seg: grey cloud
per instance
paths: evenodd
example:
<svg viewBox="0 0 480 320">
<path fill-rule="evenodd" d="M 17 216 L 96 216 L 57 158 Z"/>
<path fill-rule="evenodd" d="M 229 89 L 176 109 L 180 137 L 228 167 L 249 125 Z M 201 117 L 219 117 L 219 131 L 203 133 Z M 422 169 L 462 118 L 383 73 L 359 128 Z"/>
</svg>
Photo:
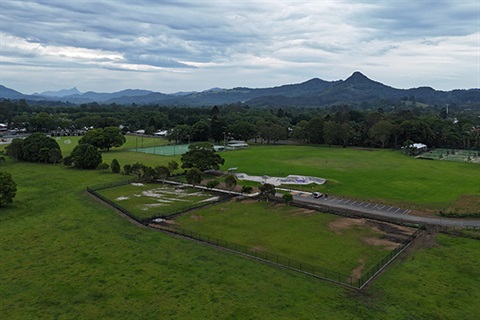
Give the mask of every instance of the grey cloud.
<svg viewBox="0 0 480 320">
<path fill-rule="evenodd" d="M 375 6 L 371 10 L 367 10 L 362 17 L 353 17 L 354 23 L 377 30 L 376 36 L 383 38 L 410 38 L 444 36 L 456 36 L 467 35 L 479 31 L 478 22 L 480 18 L 480 6 L 478 2 L 469 0 L 457 1 L 439 0 L 441 1 L 401 1 L 375 2 Z"/>
<path fill-rule="evenodd" d="M 366 57 L 374 58 L 388 56 L 392 59 L 406 47 L 405 43 L 411 40 L 419 45 L 428 46 L 438 44 L 438 37 L 466 35 L 479 32 L 480 6 L 478 0 L 446 1 L 355 1 L 351 0 L 307 2 L 303 1 L 200 1 L 114 0 L 92 1 L 26 0 L 20 1 L 0 0 L 0 32 L 49 49 L 68 47 L 94 50 L 91 62 L 84 58 L 76 60 L 42 56 L 42 51 L 16 51 L 15 47 L 0 44 L 0 56 L 17 63 L 22 59 L 28 64 L 63 66 L 72 63 L 77 72 L 83 67 L 93 70 L 97 68 L 112 70 L 135 71 L 136 67 L 142 70 L 151 70 L 144 66 L 179 69 L 188 74 L 183 79 L 203 79 L 196 72 L 222 71 L 230 74 L 235 70 L 249 69 L 248 74 L 254 75 L 254 71 L 269 73 L 282 72 L 282 78 L 289 72 L 297 77 L 302 73 L 306 78 L 328 73 L 333 80 L 335 70 L 353 71 L 350 66 L 364 62 Z M 331 68 L 319 74 L 309 66 L 314 63 L 318 66 Z M 192 68 L 188 63 L 205 63 L 204 67 Z M 383 59 L 382 64 L 388 65 L 388 61 Z"/>
</svg>

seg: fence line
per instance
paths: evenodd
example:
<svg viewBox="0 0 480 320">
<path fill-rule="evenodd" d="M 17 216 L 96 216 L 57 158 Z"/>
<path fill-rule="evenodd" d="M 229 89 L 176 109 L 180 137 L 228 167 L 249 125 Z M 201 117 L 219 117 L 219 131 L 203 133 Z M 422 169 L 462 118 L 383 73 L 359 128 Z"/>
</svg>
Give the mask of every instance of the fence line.
<svg viewBox="0 0 480 320">
<path fill-rule="evenodd" d="M 150 227 L 154 229 L 178 235 L 215 246 L 253 258 L 264 261 L 292 270 L 334 283 L 355 289 L 361 289 L 366 285 L 380 272 L 421 234 L 424 231 L 420 229 L 417 230 L 361 277 L 357 280 L 351 276 L 340 273 L 321 267 L 312 265 L 308 263 L 288 258 L 282 256 L 235 243 L 194 232 L 170 226 L 162 225 L 151 226 L 150 223 L 153 218 L 141 219 L 137 217 L 129 211 L 111 200 L 101 195 L 96 191 L 108 188 L 122 185 L 133 182 L 129 181 L 117 182 L 94 187 L 87 187 L 87 191 L 99 199 L 112 206 L 133 220 Z M 169 217 L 200 207 L 187 208 L 164 217 Z M 212 205 L 211 203 L 206 205 Z"/>
<path fill-rule="evenodd" d="M 292 270 L 331 282 L 351 288 L 358 289 L 357 280 L 350 276 L 321 267 L 293 259 L 288 258 L 265 251 L 217 238 L 201 234 L 196 232 L 169 226 L 159 226 L 154 228 L 178 235 L 228 250 L 246 256 L 267 262 Z"/>
<path fill-rule="evenodd" d="M 362 276 L 358 281 L 358 288 L 361 289 L 365 286 L 379 273 L 402 252 L 417 238 L 425 231 L 421 228 L 419 228 L 412 234 L 407 238 L 397 247 L 393 250 L 386 256 Z"/>
<path fill-rule="evenodd" d="M 146 180 L 142 179 L 130 179 L 128 180 L 120 181 L 98 185 L 91 187 L 87 187 L 87 191 L 98 198 L 112 206 L 134 220 L 145 225 L 146 225 L 153 220 L 158 218 L 163 219 L 171 218 L 177 215 L 196 209 L 202 208 L 226 201 L 232 198 L 232 196 L 222 194 L 219 200 L 213 202 L 205 203 L 198 205 L 193 205 L 189 206 L 176 210 L 160 214 L 154 214 L 147 218 L 141 218 L 136 215 L 120 205 L 97 192 L 97 191 L 116 187 L 138 182 L 149 182 L 154 183 L 155 181 Z"/>
</svg>

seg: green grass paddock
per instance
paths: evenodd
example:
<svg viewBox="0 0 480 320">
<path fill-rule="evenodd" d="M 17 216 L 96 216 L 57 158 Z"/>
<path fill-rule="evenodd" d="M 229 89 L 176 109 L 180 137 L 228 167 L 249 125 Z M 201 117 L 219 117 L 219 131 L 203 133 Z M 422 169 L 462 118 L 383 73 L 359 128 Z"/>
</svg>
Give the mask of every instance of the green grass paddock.
<svg viewBox="0 0 480 320">
<path fill-rule="evenodd" d="M 333 221 L 342 218 L 338 216 L 292 207 L 282 204 L 246 201 L 240 202 L 233 200 L 210 207 L 193 211 L 175 218 L 177 223 L 176 227 L 246 246 L 259 251 L 264 251 L 347 275 L 351 274 L 352 270 L 360 265 L 359 260 L 365 261 L 363 271 L 367 271 L 390 252 L 383 246 L 375 246 L 364 243 L 362 238 L 382 238 L 380 233 L 366 226 L 356 225 L 337 232 L 330 230 L 328 224 Z"/>
<path fill-rule="evenodd" d="M 9 160 L 1 169 L 11 173 L 18 185 L 18 192 L 13 204 L 0 208 L 0 313 L 4 319 L 317 319 L 459 319 L 476 319 L 480 311 L 478 303 L 480 299 L 479 241 L 448 236 L 438 236 L 434 246 L 413 250 L 402 260 L 395 261 L 370 287 L 360 293 L 289 271 L 158 232 L 137 227 L 94 199 L 85 192 L 86 186 L 126 179 L 121 175 L 84 170 L 68 169 L 61 165 L 14 163 Z"/>
<path fill-rule="evenodd" d="M 478 164 L 422 160 L 407 156 L 398 151 L 374 149 L 363 149 L 317 146 L 272 146 L 262 145 L 253 146 L 248 149 L 221 153 L 226 162 L 222 169 L 237 167 L 239 172 L 243 172 L 252 175 L 286 176 L 290 174 L 309 175 L 328 179 L 324 186 L 293 187 L 311 191 L 316 191 L 378 202 L 385 202 L 414 209 L 426 209 L 441 210 L 450 206 L 464 194 L 480 194 L 480 177 Z"/>
</svg>

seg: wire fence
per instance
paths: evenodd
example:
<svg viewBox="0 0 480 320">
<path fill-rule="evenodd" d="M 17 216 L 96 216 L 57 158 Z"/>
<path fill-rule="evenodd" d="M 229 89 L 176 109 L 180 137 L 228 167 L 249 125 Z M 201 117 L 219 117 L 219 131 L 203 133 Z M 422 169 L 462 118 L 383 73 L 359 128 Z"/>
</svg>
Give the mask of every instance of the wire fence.
<svg viewBox="0 0 480 320">
<path fill-rule="evenodd" d="M 164 213 L 147 218 L 140 218 L 128 210 L 119 205 L 115 202 L 102 195 L 97 191 L 140 181 L 137 179 L 131 179 L 126 181 L 122 181 L 99 185 L 92 187 L 87 187 L 88 192 L 121 212 L 133 220 L 142 224 L 174 234 L 215 246 L 253 258 L 267 262 L 292 270 L 347 287 L 357 289 L 361 289 L 366 285 L 421 234 L 424 230 L 418 229 L 406 239 L 396 248 L 370 269 L 359 278 L 344 274 L 308 263 L 285 257 L 265 251 L 210 236 L 160 223 L 152 225 L 153 220 L 159 218 L 165 219 L 195 209 L 206 206 L 212 205 L 219 202 L 210 203 L 200 206 L 185 207 L 180 210 Z M 226 201 L 232 197 L 225 196 L 218 201 Z"/>
<path fill-rule="evenodd" d="M 232 195 L 224 194 L 220 194 L 217 201 L 199 203 L 192 205 L 184 206 L 181 208 L 175 210 L 158 212 L 153 214 L 148 217 L 140 217 L 134 213 L 123 207 L 116 202 L 104 196 L 97 191 L 113 188 L 133 183 L 147 182 L 148 183 L 155 183 L 154 181 L 136 178 L 138 179 L 132 179 L 97 185 L 95 186 L 87 187 L 87 191 L 91 194 L 95 196 L 136 221 L 145 225 L 146 225 L 156 219 L 163 219 L 172 218 L 175 216 L 192 210 L 210 206 L 222 202 L 226 201 L 232 198 Z"/>
</svg>

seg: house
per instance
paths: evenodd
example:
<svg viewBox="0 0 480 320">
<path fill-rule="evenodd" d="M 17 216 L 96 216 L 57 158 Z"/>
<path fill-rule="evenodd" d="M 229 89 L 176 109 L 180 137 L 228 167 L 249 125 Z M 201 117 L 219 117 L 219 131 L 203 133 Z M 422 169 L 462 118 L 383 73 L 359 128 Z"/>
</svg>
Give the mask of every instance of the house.
<svg viewBox="0 0 480 320">
<path fill-rule="evenodd" d="M 246 142 L 238 140 L 230 140 L 227 145 L 226 148 L 228 150 L 233 150 L 246 148 L 249 146 Z"/>
<path fill-rule="evenodd" d="M 407 153 L 410 155 L 418 155 L 421 153 L 426 152 L 428 147 L 425 144 L 421 143 L 414 143 L 409 145 L 405 148 Z"/>
<path fill-rule="evenodd" d="M 155 131 L 154 136 L 161 137 L 166 137 L 168 133 L 168 130 L 162 130 L 157 132 L 156 133 Z"/>
</svg>

